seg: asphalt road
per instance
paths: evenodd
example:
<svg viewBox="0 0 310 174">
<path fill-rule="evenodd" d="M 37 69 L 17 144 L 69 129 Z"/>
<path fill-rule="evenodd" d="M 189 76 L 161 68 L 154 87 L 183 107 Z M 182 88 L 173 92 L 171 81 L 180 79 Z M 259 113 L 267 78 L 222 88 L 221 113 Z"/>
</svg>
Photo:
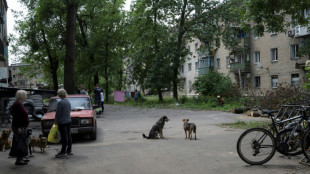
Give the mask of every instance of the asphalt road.
<svg viewBox="0 0 310 174">
<path fill-rule="evenodd" d="M 8 151 L 4 152 L 0 152 L 0 173 L 7 174 L 15 173 L 48 174 L 145 174 L 207 174 L 205 173 L 214 174 L 259 174 L 263 173 L 282 174 L 293 174 L 310 173 L 310 168 L 298 163 L 302 156 L 293 157 L 290 160 L 278 153 L 267 163 L 261 166 L 250 166 L 243 162 L 239 157 L 236 151 L 236 143 L 239 136 L 245 130 L 226 128 L 222 128 L 216 125 L 225 122 L 232 122 L 238 119 L 244 119 L 248 120 L 249 118 L 231 113 L 215 111 L 170 110 L 166 109 L 145 109 L 111 105 L 105 105 L 105 114 L 98 117 L 98 136 L 96 141 L 90 141 L 88 137 L 74 137 L 73 149 L 74 155 L 70 156 L 66 159 L 57 159 L 53 156 L 60 150 L 61 146 L 52 144 L 47 148 L 45 153 L 40 153 L 39 148 L 35 148 L 34 157 L 30 158 L 31 162 L 26 166 L 14 166 L 15 159 L 8 158 Z M 166 115 L 171 120 L 165 124 L 165 128 L 163 132 L 165 139 L 149 140 L 142 138 L 142 133 L 147 134 L 153 125 L 162 115 Z M 197 125 L 197 140 L 185 140 L 185 135 L 182 127 L 184 118 L 188 118 Z M 34 128 L 33 134 L 37 136 L 40 134 L 39 122 L 31 122 L 30 127 Z"/>
</svg>

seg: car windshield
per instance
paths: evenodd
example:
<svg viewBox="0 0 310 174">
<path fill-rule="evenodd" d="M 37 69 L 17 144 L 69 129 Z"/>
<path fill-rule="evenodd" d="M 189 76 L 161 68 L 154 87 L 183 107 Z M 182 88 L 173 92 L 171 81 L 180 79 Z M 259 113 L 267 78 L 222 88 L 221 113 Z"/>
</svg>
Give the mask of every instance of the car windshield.
<svg viewBox="0 0 310 174">
<path fill-rule="evenodd" d="M 92 109 L 91 106 L 89 98 L 83 97 L 79 97 L 81 98 L 76 97 L 72 98 L 68 97 L 67 98 L 71 104 L 71 110 L 87 110 Z M 57 103 L 62 99 L 58 98 L 54 98 L 56 99 L 51 99 L 49 104 L 48 111 L 49 112 L 56 111 Z"/>
</svg>

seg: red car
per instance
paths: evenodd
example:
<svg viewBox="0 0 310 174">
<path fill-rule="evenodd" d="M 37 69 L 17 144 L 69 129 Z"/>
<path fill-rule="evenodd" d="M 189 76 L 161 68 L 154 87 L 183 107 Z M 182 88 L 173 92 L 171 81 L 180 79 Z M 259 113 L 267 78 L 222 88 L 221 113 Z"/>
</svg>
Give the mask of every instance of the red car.
<svg viewBox="0 0 310 174">
<path fill-rule="evenodd" d="M 92 105 L 90 97 L 87 95 L 68 95 L 67 98 L 70 101 L 71 105 L 71 134 L 89 134 L 91 140 L 96 140 L 97 134 L 96 113 L 94 109 L 96 108 L 92 106 Z M 59 97 L 52 97 L 49 102 L 49 107 L 48 105 L 47 113 L 42 117 L 41 122 L 41 126 L 43 135 L 47 136 L 51 128 L 54 123 L 56 111 L 57 104 L 60 99 Z"/>
</svg>

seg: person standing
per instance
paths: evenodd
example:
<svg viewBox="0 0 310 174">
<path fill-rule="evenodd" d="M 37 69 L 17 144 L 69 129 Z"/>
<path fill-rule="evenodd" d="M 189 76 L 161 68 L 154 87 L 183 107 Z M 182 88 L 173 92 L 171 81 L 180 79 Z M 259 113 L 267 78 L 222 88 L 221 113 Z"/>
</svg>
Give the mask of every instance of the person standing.
<svg viewBox="0 0 310 174">
<path fill-rule="evenodd" d="M 100 92 L 101 94 L 101 88 L 99 87 L 99 83 L 97 83 L 95 88 L 94 91 L 94 95 L 95 103 L 99 108 L 101 105 L 101 97 Z"/>
<path fill-rule="evenodd" d="M 67 94 L 66 90 L 60 88 L 57 92 L 58 97 L 61 99 L 57 104 L 55 119 L 55 124 L 58 124 L 58 128 L 61 136 L 61 141 L 62 147 L 60 152 L 55 155 L 56 158 L 60 158 L 65 156 L 68 155 L 73 155 L 72 150 L 72 146 L 71 127 L 71 118 L 70 114 L 71 110 L 71 104 L 67 98 Z"/>
<path fill-rule="evenodd" d="M 134 96 L 136 104 L 137 103 L 139 99 L 139 93 L 136 89 L 135 91 L 135 95 Z"/>
<path fill-rule="evenodd" d="M 102 111 L 101 111 L 103 114 L 104 110 L 104 94 L 102 89 L 100 94 L 101 98 L 101 107 Z"/>
<path fill-rule="evenodd" d="M 24 159 L 25 156 L 27 156 L 28 150 L 26 145 L 26 141 L 25 130 L 28 127 L 29 123 L 28 111 L 26 109 L 23 104 L 25 101 L 27 97 L 27 92 L 24 90 L 18 90 L 16 93 L 16 100 L 11 107 L 10 110 L 11 113 L 13 118 L 12 122 L 13 140 L 12 147 L 9 155 L 12 156 L 16 157 L 16 160 L 15 165 L 24 165 L 28 164 L 29 160 L 28 159 Z"/>
<path fill-rule="evenodd" d="M 80 85 L 80 93 L 78 94 L 86 94 L 86 91 L 83 85 Z"/>
</svg>

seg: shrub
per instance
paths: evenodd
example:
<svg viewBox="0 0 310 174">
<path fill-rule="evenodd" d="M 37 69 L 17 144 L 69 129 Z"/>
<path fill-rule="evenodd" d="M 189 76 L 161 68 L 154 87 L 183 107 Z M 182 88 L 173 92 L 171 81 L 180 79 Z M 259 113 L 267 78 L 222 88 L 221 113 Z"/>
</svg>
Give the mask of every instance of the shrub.
<svg viewBox="0 0 310 174">
<path fill-rule="evenodd" d="M 207 96 L 215 96 L 219 95 L 225 97 L 227 97 L 240 96 L 240 92 L 239 90 L 233 83 L 229 77 L 221 73 L 215 71 L 211 71 L 206 74 L 202 76 L 198 76 L 192 86 L 195 91 L 200 95 Z"/>
<path fill-rule="evenodd" d="M 283 105 L 289 103 L 299 105 L 309 105 L 310 103 L 310 94 L 305 91 L 300 87 L 291 86 L 291 84 L 285 83 L 280 83 L 277 88 L 265 91 L 261 91 L 256 95 L 251 96 L 244 99 L 244 105 L 248 107 L 251 107 L 258 106 L 262 109 L 272 109 L 270 110 L 278 109 Z"/>
</svg>

